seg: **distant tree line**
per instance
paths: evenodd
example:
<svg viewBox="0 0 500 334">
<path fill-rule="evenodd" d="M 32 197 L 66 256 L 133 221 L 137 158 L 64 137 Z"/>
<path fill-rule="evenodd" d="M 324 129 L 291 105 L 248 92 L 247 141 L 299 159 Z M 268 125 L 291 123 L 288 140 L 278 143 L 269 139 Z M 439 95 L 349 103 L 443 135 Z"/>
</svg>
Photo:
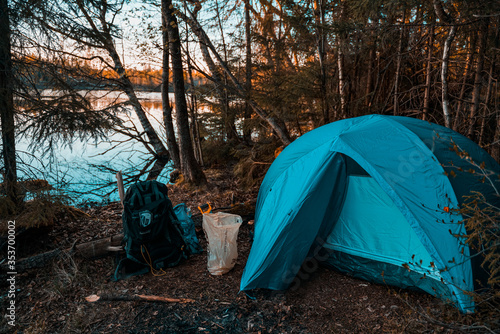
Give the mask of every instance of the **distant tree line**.
<svg viewBox="0 0 500 334">
<path fill-rule="evenodd" d="M 88 59 L 76 59 L 73 57 L 67 57 L 67 59 L 46 59 L 55 67 L 63 68 L 70 74 L 66 76 L 62 70 L 60 70 L 61 76 L 70 87 L 83 90 L 88 89 L 96 89 L 100 87 L 97 83 L 103 78 L 110 79 L 117 79 L 117 75 L 115 71 L 100 68 Z M 150 66 L 142 68 L 127 68 L 126 72 L 129 77 L 132 84 L 136 90 L 153 91 L 160 92 L 162 83 L 163 70 L 160 68 L 153 68 Z M 29 81 L 23 81 L 27 76 L 20 76 L 20 85 L 29 85 L 32 80 L 38 90 L 54 88 L 53 76 L 44 69 L 38 66 L 39 58 L 35 55 L 30 55 L 16 60 L 18 63 L 23 64 L 23 68 L 30 71 Z M 196 73 L 193 83 L 196 87 L 202 84 L 206 81 L 200 74 Z M 101 88 L 106 89 L 110 87 L 103 84 Z"/>
</svg>

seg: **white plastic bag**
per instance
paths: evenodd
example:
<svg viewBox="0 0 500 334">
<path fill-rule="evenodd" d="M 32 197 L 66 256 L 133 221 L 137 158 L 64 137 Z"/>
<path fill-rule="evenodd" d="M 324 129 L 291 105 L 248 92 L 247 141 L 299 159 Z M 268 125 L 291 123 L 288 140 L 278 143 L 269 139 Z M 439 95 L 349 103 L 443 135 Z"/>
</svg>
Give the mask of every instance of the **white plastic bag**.
<svg viewBox="0 0 500 334">
<path fill-rule="evenodd" d="M 209 272 L 213 275 L 221 275 L 230 271 L 234 266 L 236 262 L 238 254 L 237 251 L 237 237 L 240 226 L 242 222 L 242 218 L 238 215 L 220 212 L 216 213 L 203 214 L 203 224 L 202 224 L 208 243 L 207 251 L 208 255 L 208 260 L 207 267 Z"/>
</svg>

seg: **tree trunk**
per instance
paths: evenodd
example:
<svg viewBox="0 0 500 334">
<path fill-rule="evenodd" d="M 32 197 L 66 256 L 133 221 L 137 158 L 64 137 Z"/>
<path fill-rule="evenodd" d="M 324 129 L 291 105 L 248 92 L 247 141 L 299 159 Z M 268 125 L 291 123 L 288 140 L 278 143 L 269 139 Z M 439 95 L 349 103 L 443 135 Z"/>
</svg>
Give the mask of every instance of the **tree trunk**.
<svg viewBox="0 0 500 334">
<path fill-rule="evenodd" d="M 125 71 L 119 56 L 111 42 L 110 42 L 107 49 L 114 63 L 114 69 L 120 77 L 119 80 L 125 93 L 129 99 L 130 103 L 135 111 L 142 126 L 148 138 L 156 153 L 163 158 L 162 160 L 168 161 L 169 156 L 168 152 L 155 131 L 148 119 L 138 99 L 132 84 Z"/>
<path fill-rule="evenodd" d="M 249 0 L 245 0 L 245 37 L 246 41 L 245 50 L 246 48 L 245 57 L 245 104 L 244 119 L 243 134 L 245 142 L 249 144 L 252 142 L 251 137 L 252 129 L 248 125 L 251 119 L 252 111 L 248 101 L 251 97 L 252 81 L 251 83 L 252 75 L 252 64 L 251 41 L 251 28 L 250 7 Z"/>
<path fill-rule="evenodd" d="M 240 97 L 245 98 L 245 90 L 226 65 L 225 65 L 217 51 L 203 29 L 195 18 L 191 13 L 191 19 L 179 12 L 178 11 L 178 15 L 189 24 L 192 30 L 197 36 L 200 41 L 200 47 L 203 43 L 207 48 L 207 53 L 209 48 L 214 55 L 224 71 L 228 76 L 234 86 L 235 93 L 239 95 Z M 267 122 L 274 131 L 285 146 L 291 144 L 291 139 L 285 126 L 276 119 L 270 115 L 264 110 L 252 99 L 247 99 L 250 106 L 256 113 L 260 117 Z M 202 53 L 204 52 L 202 48 Z"/>
<path fill-rule="evenodd" d="M 340 109 L 341 116 L 335 114 L 335 118 L 343 118 L 347 117 L 347 101 L 345 87 L 346 89 L 345 74 L 344 60 L 343 45 L 343 32 L 338 32 L 336 37 L 337 39 L 337 60 L 339 85 Z M 340 21 L 344 20 L 343 19 L 344 13 L 344 5 L 341 1 L 340 8 Z"/>
<path fill-rule="evenodd" d="M 441 70 L 442 90 L 442 102 L 443 114 L 446 127 L 450 128 L 451 124 L 450 107 L 448 92 L 448 81 L 447 79 L 448 65 L 450 54 L 450 48 L 453 41 L 456 33 L 457 27 L 456 25 L 452 25 L 449 32 L 448 36 L 445 42 L 443 47 L 442 66 Z"/>
<path fill-rule="evenodd" d="M 493 75 L 494 75 L 496 55 L 494 55 L 490 65 L 488 84 L 485 99 L 485 106 L 483 109 L 484 111 L 481 120 L 480 132 L 478 142 L 480 146 L 483 146 L 483 143 L 485 135 L 486 124 L 490 121 L 489 108 L 489 102 L 491 97 L 491 93 L 493 86 Z"/>
<path fill-rule="evenodd" d="M 373 93 L 373 84 L 374 68 L 374 64 L 376 56 L 376 40 L 375 42 L 376 37 L 373 28 L 372 28 L 369 39 L 369 46 L 368 59 L 367 74 L 367 78 L 365 90 L 365 107 L 367 107 L 370 113 L 371 101 L 371 97 Z"/>
<path fill-rule="evenodd" d="M 227 97 L 227 92 L 224 90 L 227 85 L 222 82 L 222 76 L 220 72 L 212 58 L 206 44 L 200 39 L 199 42 L 200 50 L 203 58 L 210 72 L 212 78 L 215 84 L 215 88 L 217 92 L 222 110 L 224 129 L 228 139 L 230 138 L 229 133 L 227 130 L 227 118 L 229 103 Z M 201 9 L 201 4 L 196 8 L 196 12 L 191 15 L 195 16 L 199 9 Z M 184 20 L 188 25 L 190 21 L 189 19 Z M 181 14 L 182 18 L 186 16 Z"/>
<path fill-rule="evenodd" d="M 238 136 L 235 124 L 235 114 L 231 110 L 229 104 L 229 96 L 228 92 L 226 88 L 224 88 L 228 86 L 228 80 L 227 75 L 223 75 L 223 81 L 224 85 L 220 87 L 220 105 L 222 106 L 223 118 L 224 130 L 226 138 L 229 141 L 238 140 Z M 220 31 L 220 35 L 222 43 L 224 54 L 224 65 L 228 64 L 228 58 L 227 47 L 225 41 L 223 28 L 222 23 L 220 16 L 219 5 L 217 0 L 215 0 L 215 6 L 218 26 Z"/>
<path fill-rule="evenodd" d="M 211 76 L 214 82 L 215 86 L 222 110 L 222 115 L 224 127 L 224 131 L 228 140 L 235 139 L 236 136 L 230 134 L 232 133 L 236 134 L 236 130 L 234 126 L 234 119 L 232 122 L 229 118 L 229 104 L 227 92 L 225 88 L 228 85 L 222 82 L 222 75 L 219 70 L 212 58 L 206 44 L 200 38 L 199 44 L 201 53 L 208 68 Z"/>
<path fill-rule="evenodd" d="M 462 82 L 462 86 L 460 92 L 456 109 L 455 118 L 453 124 L 453 128 L 455 131 L 459 131 L 458 126 L 463 118 L 462 111 L 464 103 L 464 99 L 468 81 L 473 64 L 474 55 L 476 47 L 477 36 L 476 32 L 472 34 L 475 35 L 471 37 L 471 41 L 469 43 L 469 49 L 467 57 L 467 60 L 463 76 Z"/>
<path fill-rule="evenodd" d="M 490 106 L 490 100 L 492 95 L 493 85 L 493 81 L 496 65 L 496 61 L 497 55 L 495 52 L 492 56 L 488 78 L 488 83 L 486 95 L 485 100 L 485 106 L 483 116 L 481 123 L 481 127 L 479 140 L 479 144 L 482 145 L 485 135 L 486 124 L 492 121 L 491 117 L 500 114 L 500 112 L 497 110 L 493 115 L 489 114 Z M 499 24 L 500 22 L 500 18 L 497 21 L 497 26 L 495 34 L 494 43 L 494 48 L 498 49 L 500 42 L 500 28 Z"/>
<path fill-rule="evenodd" d="M 472 103 L 469 118 L 469 125 L 467 135 L 470 138 L 472 138 L 474 131 L 477 116 L 479 112 L 480 102 L 480 98 L 482 86 L 482 73 L 484 65 L 485 55 L 485 51 L 487 44 L 488 35 L 489 19 L 483 19 L 481 23 L 479 52 L 478 54 L 474 85 Z"/>
<path fill-rule="evenodd" d="M 398 45 L 397 55 L 396 68 L 394 88 L 394 98 L 393 115 L 399 115 L 399 81 L 401 69 L 402 57 L 403 42 L 404 32 L 404 27 L 406 16 L 406 10 L 403 14 L 403 21 L 400 30 Z"/>
<path fill-rule="evenodd" d="M 177 20 L 174 14 L 174 10 L 171 0 L 165 0 L 165 12 L 167 20 L 167 28 L 169 40 L 169 47 L 171 56 L 175 102 L 176 116 L 176 121 L 179 134 L 181 171 L 188 182 L 197 185 L 202 185 L 206 184 L 206 178 L 200 166 L 195 158 L 190 134 L 187 104 L 185 95 L 184 78 L 179 31 Z"/>
<path fill-rule="evenodd" d="M 22 202 L 22 198 L 19 196 L 17 188 L 17 174 L 15 140 L 15 126 L 14 115 L 13 92 L 12 87 L 13 83 L 11 54 L 9 10 L 7 0 L 0 0 L 0 116 L 2 133 L 3 155 L 5 174 L 3 175 L 4 181 L 3 185 L 5 193 L 14 206 L 12 212 L 15 212 Z"/>
<path fill-rule="evenodd" d="M 316 30 L 316 34 L 318 54 L 320 69 L 320 90 L 323 124 L 327 124 L 330 122 L 329 109 L 329 102 L 327 96 L 327 73 L 325 61 L 326 55 L 326 35 L 324 31 L 325 21 L 325 5 L 324 0 L 314 0 L 314 7 Z"/>
<path fill-rule="evenodd" d="M 197 116 L 197 109 L 198 111 L 197 100 L 195 90 L 195 83 L 193 77 L 191 59 L 188 42 L 186 42 L 187 63 L 188 69 L 188 74 L 190 82 L 191 92 L 190 104 L 191 124 L 193 144 L 195 156 L 195 158 L 202 167 L 204 164 L 202 150 L 201 146 L 199 126 Z"/>
<path fill-rule="evenodd" d="M 99 36 L 102 42 L 102 47 L 107 51 L 113 62 L 113 69 L 119 76 L 118 80 L 121 87 L 127 96 L 131 105 L 135 112 L 155 152 L 157 160 L 147 179 L 153 179 L 157 177 L 170 158 L 169 154 L 156 132 L 149 121 L 136 95 L 132 84 L 126 72 L 122 62 L 114 44 L 113 38 L 111 34 L 110 27 L 106 19 L 106 7 L 104 6 L 100 12 L 99 19 L 102 31 L 98 29 L 95 23 L 88 13 L 82 2 L 78 2 L 77 4 L 89 23 L 93 28 L 95 33 Z"/>
<path fill-rule="evenodd" d="M 346 86 L 344 74 L 345 69 L 344 66 L 344 57 L 342 49 L 342 43 L 339 37 L 338 44 L 337 64 L 338 66 L 339 88 L 340 104 L 340 116 L 342 118 L 347 117 L 346 110 L 346 99 L 345 86 Z M 337 114 L 335 118 L 339 117 Z"/>
<path fill-rule="evenodd" d="M 169 50 L 167 26 L 166 13 L 165 15 L 166 0 L 162 0 L 161 2 L 162 10 L 161 8 L 162 16 L 162 40 L 163 44 L 162 55 L 162 82 L 161 91 L 162 101 L 163 121 L 165 126 L 167 139 L 167 146 L 175 168 L 180 169 L 179 147 L 178 147 L 173 124 L 172 109 L 169 99 L 169 77 L 170 73 L 169 58 Z"/>
<path fill-rule="evenodd" d="M 430 109 L 430 95 L 432 80 L 431 81 L 432 69 L 432 55 L 434 40 L 434 25 L 431 25 L 429 32 L 428 47 L 428 51 L 426 69 L 426 79 L 424 95 L 424 100 L 422 120 L 427 120 Z"/>
<path fill-rule="evenodd" d="M 495 133 L 492 144 L 491 154 L 494 159 L 499 163 L 500 163 L 500 112 L 496 112 L 496 124 Z"/>
<path fill-rule="evenodd" d="M 438 0 L 433 0 L 433 4 L 435 11 L 437 17 L 444 23 L 452 24 L 451 26 L 443 47 L 443 51 L 441 72 L 442 88 L 442 106 L 445 125 L 446 127 L 450 128 L 451 124 L 450 105 L 449 103 L 447 73 L 448 71 L 448 64 L 450 55 L 450 51 L 451 45 L 455 37 L 457 29 L 457 26 L 453 23 L 451 18 L 445 13 L 442 3 Z"/>
<path fill-rule="evenodd" d="M 500 163 L 500 112 L 497 110 L 495 113 L 495 127 L 493 139 L 492 143 L 490 144 L 492 148 L 491 149 L 491 154 L 494 159 L 498 162 Z M 500 19 L 498 19 L 496 25 L 497 23 L 497 29 L 495 42 L 495 46 L 498 50 L 499 44 L 499 32 L 498 27 L 500 24 Z"/>
</svg>

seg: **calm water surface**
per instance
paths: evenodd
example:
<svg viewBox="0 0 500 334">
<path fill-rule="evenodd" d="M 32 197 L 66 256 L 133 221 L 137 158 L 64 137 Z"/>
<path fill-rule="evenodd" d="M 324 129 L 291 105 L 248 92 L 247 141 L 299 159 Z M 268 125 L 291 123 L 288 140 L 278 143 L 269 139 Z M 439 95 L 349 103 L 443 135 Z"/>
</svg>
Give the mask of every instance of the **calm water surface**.
<svg viewBox="0 0 500 334">
<path fill-rule="evenodd" d="M 17 143 L 18 157 L 20 161 L 18 175 L 20 179 L 46 179 L 55 188 L 53 192 L 68 194 L 73 204 L 82 204 L 94 202 L 105 204 L 106 202 L 119 200 L 116 184 L 115 171 L 122 171 L 125 178 L 137 175 L 149 157 L 143 144 L 133 140 L 120 144 L 114 148 L 117 143 L 126 139 L 125 135 L 113 134 L 107 140 L 96 142 L 92 141 L 86 142 L 77 140 L 70 145 L 59 145 L 52 156 L 43 153 L 43 149 L 33 150 L 33 146 L 29 139 L 19 139 Z M 139 92 L 138 96 L 153 126 L 161 138 L 165 138 L 165 131 L 162 123 L 161 97 L 160 93 L 145 93 Z M 133 122 L 139 131 L 143 129 L 132 111 L 128 122 Z M 158 180 L 162 182 L 168 182 L 169 167 L 164 170 Z M 112 100 L 117 96 L 109 96 L 94 103 L 107 103 L 106 99 Z"/>
</svg>

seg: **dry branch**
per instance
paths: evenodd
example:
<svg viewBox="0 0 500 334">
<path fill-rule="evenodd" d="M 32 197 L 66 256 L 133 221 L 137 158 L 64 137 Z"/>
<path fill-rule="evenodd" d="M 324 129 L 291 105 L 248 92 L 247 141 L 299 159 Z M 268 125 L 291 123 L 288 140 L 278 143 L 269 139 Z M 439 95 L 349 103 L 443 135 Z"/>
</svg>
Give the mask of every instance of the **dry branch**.
<svg viewBox="0 0 500 334">
<path fill-rule="evenodd" d="M 172 298 L 150 295 L 142 295 L 138 294 L 132 295 L 122 295 L 105 294 L 101 295 L 91 295 L 85 298 L 88 302 L 107 301 L 138 301 L 153 302 L 176 303 L 190 303 L 195 301 L 193 299 L 183 298 Z"/>
</svg>

